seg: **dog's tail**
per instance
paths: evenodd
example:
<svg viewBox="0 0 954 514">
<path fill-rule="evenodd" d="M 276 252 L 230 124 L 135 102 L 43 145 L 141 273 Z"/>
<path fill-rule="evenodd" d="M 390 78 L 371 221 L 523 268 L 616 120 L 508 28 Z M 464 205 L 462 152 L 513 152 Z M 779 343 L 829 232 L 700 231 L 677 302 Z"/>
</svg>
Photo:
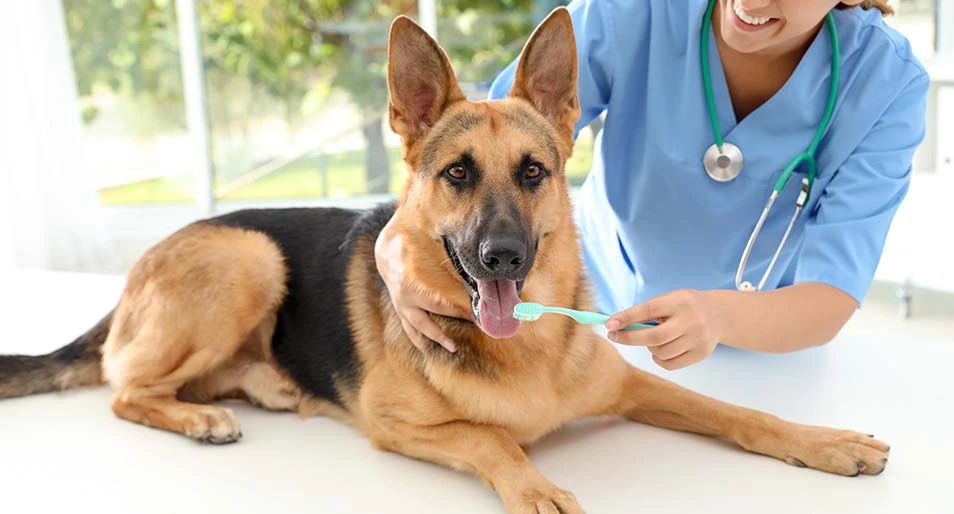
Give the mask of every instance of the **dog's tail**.
<svg viewBox="0 0 954 514">
<path fill-rule="evenodd" d="M 112 316 L 111 312 L 92 328 L 71 343 L 47 355 L 36 356 L 14 355 L 0 355 L 0 399 L 18 397 L 99 384 L 103 384 L 100 350 L 108 334 Z"/>
</svg>

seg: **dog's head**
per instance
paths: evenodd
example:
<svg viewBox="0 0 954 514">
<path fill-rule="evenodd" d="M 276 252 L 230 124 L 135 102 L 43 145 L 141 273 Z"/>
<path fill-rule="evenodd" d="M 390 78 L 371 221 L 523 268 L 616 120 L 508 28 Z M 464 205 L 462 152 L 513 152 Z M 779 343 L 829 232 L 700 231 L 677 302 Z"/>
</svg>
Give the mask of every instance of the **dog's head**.
<svg viewBox="0 0 954 514">
<path fill-rule="evenodd" d="M 545 284 L 530 284 L 529 277 L 543 274 L 542 267 L 576 277 L 578 257 L 564 167 L 573 150 L 573 128 L 578 118 L 576 47 L 570 17 L 565 8 L 557 8 L 537 27 L 523 49 L 508 98 L 496 101 L 467 102 L 459 87 L 446 54 L 429 35 L 405 16 L 395 19 L 390 31 L 388 73 L 391 127 L 401 138 L 410 174 L 398 208 L 399 226 L 408 242 L 407 270 L 451 301 L 469 301 L 479 328 L 492 337 L 512 337 L 520 326 L 511 314 L 523 291 L 543 302 Z M 529 292 L 531 287 L 541 290 L 537 295 Z M 559 270 L 561 260 L 567 269 Z"/>
</svg>

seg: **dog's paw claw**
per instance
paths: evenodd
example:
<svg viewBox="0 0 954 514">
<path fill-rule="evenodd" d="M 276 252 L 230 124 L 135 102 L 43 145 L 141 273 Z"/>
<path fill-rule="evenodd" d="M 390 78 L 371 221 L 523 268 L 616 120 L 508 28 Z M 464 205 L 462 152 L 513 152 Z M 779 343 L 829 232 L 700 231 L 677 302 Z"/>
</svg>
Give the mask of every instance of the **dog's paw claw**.
<svg viewBox="0 0 954 514">
<path fill-rule="evenodd" d="M 788 455 L 784 458 L 785 462 L 795 466 L 812 468 L 845 476 L 854 477 L 862 474 L 877 475 L 883 472 L 887 463 L 889 446 L 867 434 L 821 427 L 810 427 L 795 436 L 800 442 L 799 448 L 793 451 L 794 455 Z"/>
<path fill-rule="evenodd" d="M 190 421 L 190 426 L 185 434 L 201 442 L 218 445 L 232 443 L 240 439 L 242 435 L 237 419 L 231 410 L 217 407 L 202 406 Z"/>
<path fill-rule="evenodd" d="M 806 464 L 800 460 L 796 458 L 792 457 L 789 457 L 785 459 L 787 463 L 796 467 L 806 467 Z"/>
</svg>

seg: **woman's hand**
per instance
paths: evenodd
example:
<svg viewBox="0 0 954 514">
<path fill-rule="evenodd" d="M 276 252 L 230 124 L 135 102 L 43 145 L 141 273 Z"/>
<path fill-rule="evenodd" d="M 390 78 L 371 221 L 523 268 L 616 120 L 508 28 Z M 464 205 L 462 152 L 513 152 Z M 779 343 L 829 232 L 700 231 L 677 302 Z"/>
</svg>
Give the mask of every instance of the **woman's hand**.
<svg viewBox="0 0 954 514">
<path fill-rule="evenodd" d="M 404 250 L 402 238 L 393 225 L 393 217 L 378 236 L 375 246 L 375 258 L 377 269 L 387 287 L 391 300 L 405 332 L 413 344 L 421 351 L 425 349 L 429 339 L 438 343 L 450 352 L 456 352 L 456 343 L 448 338 L 430 316 L 428 312 L 448 316 L 472 320 L 472 314 L 452 305 L 438 301 L 434 295 L 427 294 L 418 287 L 409 284 L 404 267 Z"/>
<path fill-rule="evenodd" d="M 636 346 L 646 346 L 653 355 L 653 360 L 661 367 L 671 371 L 695 364 L 705 359 L 713 352 L 722 335 L 721 317 L 713 297 L 704 292 L 693 290 L 679 290 L 652 299 L 614 314 L 606 323 L 609 339 L 620 344 Z M 632 323 L 643 323 L 657 320 L 658 326 L 644 329 L 617 330 Z"/>
</svg>

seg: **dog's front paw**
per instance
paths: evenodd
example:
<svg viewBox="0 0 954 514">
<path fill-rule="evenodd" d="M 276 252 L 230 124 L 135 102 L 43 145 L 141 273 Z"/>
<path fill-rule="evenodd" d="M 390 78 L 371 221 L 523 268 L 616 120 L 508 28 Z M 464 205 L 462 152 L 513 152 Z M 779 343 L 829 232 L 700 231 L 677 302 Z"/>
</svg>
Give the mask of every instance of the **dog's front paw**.
<svg viewBox="0 0 954 514">
<path fill-rule="evenodd" d="M 508 514 L 584 514 L 584 511 L 573 494 L 560 488 L 544 479 L 516 491 L 511 495 L 504 497 L 505 506 Z"/>
<path fill-rule="evenodd" d="M 237 441 L 242 437 L 239 424 L 231 409 L 209 406 L 195 406 L 185 419 L 185 434 L 201 442 L 216 444 L 225 444 Z"/>
<path fill-rule="evenodd" d="M 889 445 L 871 436 L 851 431 L 820 427 L 800 427 L 795 435 L 796 442 L 782 458 L 789 464 L 801 467 L 808 467 L 845 476 L 856 476 L 860 474 L 877 475 L 883 472 L 886 466 L 890 449 Z"/>
</svg>

